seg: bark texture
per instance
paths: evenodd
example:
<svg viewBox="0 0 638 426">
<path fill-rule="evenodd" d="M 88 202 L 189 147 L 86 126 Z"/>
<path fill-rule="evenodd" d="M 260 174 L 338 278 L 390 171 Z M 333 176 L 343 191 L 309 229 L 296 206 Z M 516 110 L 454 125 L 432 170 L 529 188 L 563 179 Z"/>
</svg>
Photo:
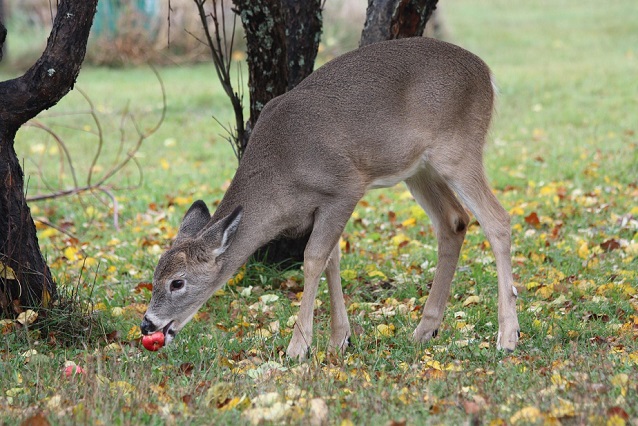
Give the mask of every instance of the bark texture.
<svg viewBox="0 0 638 426">
<path fill-rule="evenodd" d="M 24 175 L 14 148 L 15 135 L 21 126 L 42 111 L 53 106 L 73 88 L 86 52 L 86 46 L 98 0 L 63 0 L 59 2 L 58 12 L 44 52 L 34 65 L 21 77 L 0 83 L 0 294 L 0 303 L 4 303 L 3 310 L 7 310 L 6 303 L 18 300 L 22 306 L 36 307 L 56 296 L 56 288 L 48 267 L 40 251 L 33 220 L 25 199 Z"/>
<path fill-rule="evenodd" d="M 233 0 L 245 31 L 247 44 L 247 59 L 249 71 L 250 116 L 246 130 L 247 137 L 257 121 L 260 113 L 267 102 L 293 88 L 313 71 L 322 29 L 322 19 L 321 0 Z M 272 264 L 279 264 L 285 267 L 292 262 L 299 262 L 303 260 L 303 253 L 309 236 L 304 236 L 297 239 L 281 238 L 270 243 L 255 254 L 257 260 Z"/>
<path fill-rule="evenodd" d="M 4 52 L 5 50 L 4 45 L 6 38 L 7 31 L 4 25 L 5 16 L 4 9 L 4 5 L 3 0 L 0 0 L 0 61 L 2 61 Z"/>
<path fill-rule="evenodd" d="M 436 8 L 437 0 L 368 0 L 368 7 L 366 13 L 366 18 L 360 42 L 360 47 L 373 43 L 387 40 L 417 36 L 422 36 L 425 28 L 426 23 Z"/>
</svg>

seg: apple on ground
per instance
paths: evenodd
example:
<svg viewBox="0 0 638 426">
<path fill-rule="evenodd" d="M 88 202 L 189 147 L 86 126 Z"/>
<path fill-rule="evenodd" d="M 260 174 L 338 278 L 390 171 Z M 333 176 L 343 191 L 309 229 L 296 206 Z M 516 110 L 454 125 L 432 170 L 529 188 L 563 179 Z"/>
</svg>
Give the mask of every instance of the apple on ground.
<svg viewBox="0 0 638 426">
<path fill-rule="evenodd" d="M 69 365 L 64 368 L 63 372 L 65 377 L 68 378 L 75 375 L 82 375 L 86 374 L 86 372 L 82 367 L 75 365 Z"/>
</svg>

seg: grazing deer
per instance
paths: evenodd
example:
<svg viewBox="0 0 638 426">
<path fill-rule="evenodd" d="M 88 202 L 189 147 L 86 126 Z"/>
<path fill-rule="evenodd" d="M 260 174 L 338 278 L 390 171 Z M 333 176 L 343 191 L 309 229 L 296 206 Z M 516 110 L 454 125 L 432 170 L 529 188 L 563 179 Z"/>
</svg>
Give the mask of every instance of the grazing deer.
<svg viewBox="0 0 638 426">
<path fill-rule="evenodd" d="M 182 329 L 209 297 L 219 290 L 259 247 L 281 235 L 311 234 L 304 252 L 304 291 L 287 356 L 305 359 L 312 341 L 314 301 L 322 272 L 326 273 L 331 305 L 330 349 L 342 351 L 348 346 L 351 332 L 340 282 L 340 236 L 357 203 L 370 188 L 390 187 L 404 180 L 415 199 L 430 217 L 438 240 L 438 264 L 422 318 L 412 337 L 420 343 L 437 335 L 469 220 L 461 200 L 476 217 L 493 249 L 498 273 L 498 349 L 514 350 L 519 332 L 511 267 L 509 216 L 494 196 L 486 180 L 482 160 L 483 148 L 491 119 L 495 94 L 489 69 L 481 59 L 458 46 L 427 38 L 410 38 L 373 44 L 354 50 L 322 66 L 292 90 L 270 101 L 262 111 L 236 174 L 212 218 L 204 202 L 196 201 L 186 213 L 172 247 L 162 255 L 154 272 L 152 297 L 140 328 L 145 335 L 162 329 L 168 342 Z"/>
</svg>

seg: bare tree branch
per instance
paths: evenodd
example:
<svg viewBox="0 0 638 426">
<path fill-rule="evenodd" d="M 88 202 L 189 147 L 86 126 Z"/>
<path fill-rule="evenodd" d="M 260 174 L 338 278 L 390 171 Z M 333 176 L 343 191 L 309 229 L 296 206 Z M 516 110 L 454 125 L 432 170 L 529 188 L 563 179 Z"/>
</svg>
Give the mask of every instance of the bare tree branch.
<svg viewBox="0 0 638 426">
<path fill-rule="evenodd" d="M 167 106 L 165 87 L 159 73 L 153 68 L 154 73 L 160 85 L 162 96 L 162 110 L 158 120 L 149 130 L 142 130 L 138 122 L 130 111 L 128 104 L 123 111 L 119 127 L 120 135 L 117 153 L 114 162 L 108 170 L 98 178 L 94 178 L 96 167 L 103 153 L 104 143 L 104 135 L 99 116 L 89 96 L 85 92 L 79 91 L 89 105 L 88 113 L 97 127 L 98 148 L 90 164 L 85 184 L 80 185 L 70 152 L 64 141 L 52 128 L 37 120 L 31 120 L 28 125 L 43 130 L 53 137 L 63 153 L 62 161 L 68 163 L 72 175 L 73 187 L 55 190 L 47 183 L 39 165 L 38 174 L 45 185 L 49 189 L 48 193 L 35 195 L 27 197 L 27 201 L 32 202 L 41 201 L 81 194 L 89 192 L 93 194 L 100 192 L 106 195 L 110 199 L 113 210 L 113 217 L 114 227 L 119 230 L 119 205 L 112 191 L 131 189 L 141 186 L 143 179 L 143 169 L 135 156 L 139 151 L 144 141 L 157 131 L 165 119 Z M 137 185 L 124 187 L 109 184 L 109 181 L 129 163 L 133 163 L 138 171 L 139 179 Z M 121 159 L 121 153 L 127 139 L 124 127 L 128 119 L 132 123 L 137 135 L 134 146 Z"/>
<path fill-rule="evenodd" d="M 224 90 L 231 102 L 235 116 L 235 131 L 230 133 L 229 141 L 233 147 L 235 154 L 239 160 L 245 149 L 248 137 L 246 133 L 245 122 L 243 112 L 243 108 L 242 95 L 234 89 L 231 77 L 232 53 L 236 23 L 236 15 L 233 20 L 233 28 L 231 38 L 229 43 L 226 34 L 226 23 L 224 1 L 222 0 L 219 5 L 221 10 L 221 19 L 222 23 L 220 28 L 218 16 L 218 4 L 216 0 L 212 0 L 212 11 L 208 14 L 204 6 L 207 0 L 194 0 L 197 7 L 200 18 L 205 35 L 207 44 L 210 50 L 216 72 Z M 209 17 L 213 24 L 212 35 L 209 23 Z"/>
</svg>

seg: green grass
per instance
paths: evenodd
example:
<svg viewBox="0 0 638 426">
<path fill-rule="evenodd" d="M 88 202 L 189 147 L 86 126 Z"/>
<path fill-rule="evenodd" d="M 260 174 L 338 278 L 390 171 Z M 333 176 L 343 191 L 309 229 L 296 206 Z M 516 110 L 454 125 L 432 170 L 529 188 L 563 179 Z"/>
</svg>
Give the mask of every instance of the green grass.
<svg viewBox="0 0 638 426">
<path fill-rule="evenodd" d="M 478 2 L 454 0 L 444 10 L 453 41 L 481 55 L 492 68 L 500 88 L 499 104 L 484 161 L 498 198 L 512 214 L 514 271 L 519 291 L 519 318 L 523 335 L 518 350 L 510 356 L 496 351 L 496 268 L 479 226 L 470 226 L 440 335 L 429 344 L 415 345 L 411 340 L 436 263 L 436 242 L 427 219 L 401 187 L 368 193 L 342 237 L 348 248 L 342 259 L 344 287 L 355 338 L 343 359 L 326 357 L 329 301 L 325 284 L 320 287 L 312 361 L 298 365 L 283 356 L 292 332 L 288 322 L 298 309 L 294 302 L 301 278 L 299 272 L 278 273 L 259 264 L 242 270 L 243 277 L 212 298 L 170 346 L 155 354 L 144 351 L 135 339 L 140 318 L 151 294 L 137 284 L 150 281 L 158 256 L 170 242 L 191 200 L 202 198 L 212 205 L 221 198 L 237 164 L 212 115 L 226 123 L 233 119 L 210 65 L 159 69 L 167 95 L 167 116 L 161 128 L 144 143 L 138 157 L 144 172 L 141 188 L 115 191 L 120 206 L 119 231 L 113 227 L 110 200 L 99 194 L 32 204 L 33 215 L 65 227 L 77 240 L 42 226 L 40 243 L 63 293 L 79 290 L 75 300 L 95 310 L 91 329 L 80 327 L 67 335 L 58 328 L 26 330 L 13 323 L 4 328 L 0 354 L 0 423 L 15 424 L 41 411 L 53 424 L 248 424 L 251 416 L 273 414 L 276 423 L 306 424 L 310 418 L 309 401 L 320 397 L 329 409 L 329 424 L 379 424 L 406 419 L 408 424 L 538 424 L 557 420 L 565 424 L 621 424 L 625 413 L 632 423 L 637 420 L 638 252 L 638 130 L 635 119 L 638 66 L 638 25 L 632 18 L 638 10 L 634 0 L 613 1 L 603 7 L 594 1 Z M 96 106 L 105 132 L 105 155 L 101 168 L 107 169 L 118 145 L 120 116 L 127 103 L 143 129 L 152 126 L 161 113 L 161 94 L 152 71 L 144 68 L 120 70 L 85 68 L 77 82 Z M 73 153 L 78 176 L 85 176 L 96 148 L 95 126 L 89 116 L 65 113 L 88 110 L 82 97 L 75 91 L 40 118 L 62 136 Z M 68 166 L 59 182 L 59 156 L 50 137 L 35 128 L 25 128 L 19 132 L 15 150 L 24 162 L 31 195 L 45 190 L 36 173 L 38 163 L 50 182 L 63 187 L 70 185 Z M 66 360 L 86 368 L 86 376 L 66 380 L 61 372 Z M 112 182 L 124 186 L 137 181 L 137 172 L 131 166 Z M 127 122 L 124 152 L 132 146 L 135 133 Z M 394 326 L 394 336 L 380 335 L 378 325 Z M 261 295 L 278 295 L 278 301 L 260 306 Z M 600 246 L 612 240 L 621 246 L 608 252 Z M 540 217 L 537 226 L 524 219 L 533 212 Z M 463 306 L 471 295 L 479 296 L 479 303 Z M 282 404 L 265 403 L 271 392 Z M 390 225 L 389 211 L 396 213 L 395 225 Z M 0 68 L 0 79 L 11 76 Z"/>
</svg>

